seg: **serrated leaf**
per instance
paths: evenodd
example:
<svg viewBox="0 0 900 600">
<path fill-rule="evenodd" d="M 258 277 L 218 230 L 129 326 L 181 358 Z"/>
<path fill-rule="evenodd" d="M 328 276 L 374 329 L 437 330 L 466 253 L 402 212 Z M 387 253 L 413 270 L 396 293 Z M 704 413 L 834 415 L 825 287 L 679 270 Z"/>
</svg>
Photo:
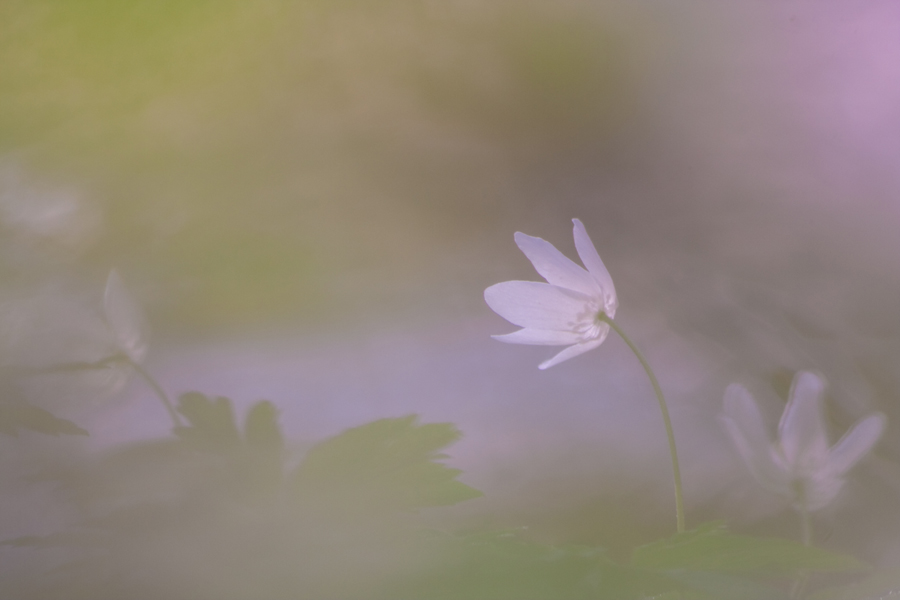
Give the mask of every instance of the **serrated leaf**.
<svg viewBox="0 0 900 600">
<path fill-rule="evenodd" d="M 313 447 L 295 472 L 293 479 L 300 503 L 313 504 L 340 512 L 362 513 L 389 510 L 409 510 L 423 507 L 448 505 L 481 496 L 480 492 L 456 480 L 460 472 L 435 461 L 444 457 L 438 451 L 461 436 L 451 423 L 418 425 L 414 415 L 402 418 L 379 420 L 344 432 Z"/>
<path fill-rule="evenodd" d="M 140 306 L 127 289 L 117 271 L 113 269 L 109 274 L 106 285 L 103 304 L 105 320 L 113 336 L 117 349 L 123 352 L 133 361 L 137 363 L 141 362 L 146 354 L 149 334 L 149 328 Z"/>
<path fill-rule="evenodd" d="M 0 432 L 15 436 L 18 428 L 51 435 L 88 435 L 87 431 L 68 420 L 60 418 L 41 408 L 26 404 L 0 407 Z"/>
<path fill-rule="evenodd" d="M 851 572 L 865 570 L 866 566 L 855 558 L 816 547 L 809 547 L 790 540 L 775 538 L 761 538 L 730 533 L 719 523 L 710 523 L 693 530 L 637 548 L 632 557 L 632 566 L 656 570 L 684 569 L 737 574 L 788 575 L 799 570 L 819 572 Z"/>
<path fill-rule="evenodd" d="M 180 396 L 177 410 L 186 417 L 190 425 L 186 427 L 176 427 L 174 431 L 176 435 L 200 449 L 215 452 L 230 452 L 240 447 L 240 439 L 237 428 L 231 401 L 223 397 L 218 397 L 212 400 L 202 394 L 195 392 L 190 392 Z"/>
</svg>

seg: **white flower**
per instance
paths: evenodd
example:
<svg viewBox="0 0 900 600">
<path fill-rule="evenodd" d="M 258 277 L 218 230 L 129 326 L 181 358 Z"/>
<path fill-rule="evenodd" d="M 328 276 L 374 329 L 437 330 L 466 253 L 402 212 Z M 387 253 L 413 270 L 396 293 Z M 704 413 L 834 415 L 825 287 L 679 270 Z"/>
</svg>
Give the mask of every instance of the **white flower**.
<svg viewBox="0 0 900 600">
<path fill-rule="evenodd" d="M 109 274 L 105 288 L 103 309 L 104 319 L 111 338 L 110 354 L 122 353 L 133 363 L 140 363 L 146 355 L 148 347 L 147 341 L 148 333 L 148 327 L 140 306 L 128 291 L 117 272 L 114 268 Z"/>
<path fill-rule="evenodd" d="M 519 232 L 515 233 L 515 242 L 547 283 L 526 281 L 509 281 L 496 284 L 486 289 L 484 295 L 487 303 L 498 315 L 523 328 L 510 334 L 491 336 L 503 342 L 535 345 L 570 346 L 538 366 L 545 369 L 597 347 L 603 342 L 609 331 L 609 325 L 601 317 L 613 318 L 618 304 L 613 282 L 580 220 L 573 218 L 575 247 L 586 269 L 566 257 L 549 242 Z"/>
<path fill-rule="evenodd" d="M 57 281 L 51 281 L 36 289 L 5 291 L 0 299 L 0 370 L 7 371 L 26 395 L 41 399 L 48 407 L 59 401 L 59 406 L 67 406 L 74 399 L 94 400 L 110 396 L 124 386 L 136 365 L 142 362 L 148 351 L 148 326 L 140 306 L 124 285 L 117 272 L 113 270 L 108 275 L 101 309 L 78 288 L 72 288 Z"/>
<path fill-rule="evenodd" d="M 767 434 L 761 414 L 751 394 L 742 385 L 732 384 L 726 391 L 721 421 L 731 436 L 736 448 L 756 479 L 769 490 L 790 498 L 796 509 L 813 511 L 825 507 L 836 497 L 843 484 L 846 473 L 871 450 L 885 429 L 887 419 L 879 413 L 868 416 L 855 424 L 834 447 L 830 449 L 821 404 L 824 381 L 811 372 L 798 372 L 793 381 L 788 401 L 778 428 L 778 441 L 773 444 Z"/>
</svg>

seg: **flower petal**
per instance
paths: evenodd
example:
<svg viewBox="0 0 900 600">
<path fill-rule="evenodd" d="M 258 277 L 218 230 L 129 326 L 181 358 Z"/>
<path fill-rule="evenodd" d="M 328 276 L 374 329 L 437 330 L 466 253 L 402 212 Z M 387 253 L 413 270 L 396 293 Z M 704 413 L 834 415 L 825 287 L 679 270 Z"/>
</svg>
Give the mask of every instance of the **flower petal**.
<svg viewBox="0 0 900 600">
<path fill-rule="evenodd" d="M 794 377 L 787 404 L 779 425 L 779 437 L 786 461 L 790 465 L 794 466 L 820 464 L 825 464 L 828 457 L 828 443 L 826 430 L 821 408 L 821 397 L 824 390 L 824 381 L 817 375 L 810 372 L 798 372 Z"/>
<path fill-rule="evenodd" d="M 532 263 L 537 272 L 551 284 L 593 296 L 599 296 L 601 292 L 600 287 L 591 275 L 583 268 L 567 257 L 551 244 L 543 239 L 516 232 L 514 237 L 517 244 L 520 249 Z"/>
<path fill-rule="evenodd" d="M 613 317 L 618 303 L 613 281 L 608 271 L 603 263 L 584 226 L 579 219 L 573 219 L 574 227 L 573 233 L 576 249 L 585 267 L 603 290 L 607 313 L 611 317 Z"/>
<path fill-rule="evenodd" d="M 573 345 L 563 350 L 550 359 L 541 363 L 538 368 L 544 370 L 572 358 L 589 351 L 599 346 L 604 340 L 608 332 L 608 329 L 597 338 L 589 341 Z"/>
<path fill-rule="evenodd" d="M 832 449 L 829 458 L 829 467 L 838 475 L 843 475 L 871 450 L 886 428 L 887 420 L 885 416 L 879 413 L 865 418 L 853 426 L 839 441 Z"/>
<path fill-rule="evenodd" d="M 546 330 L 572 331 L 578 323 L 592 322 L 593 318 L 589 311 L 591 298 L 579 292 L 540 282 L 510 281 L 496 284 L 486 289 L 484 293 L 485 300 L 492 310 L 515 325 L 526 328 Z"/>
<path fill-rule="evenodd" d="M 510 343 L 534 345 L 570 345 L 580 342 L 581 336 L 577 333 L 566 331 L 543 330 L 528 328 L 524 328 L 509 334 L 490 336 L 499 341 Z"/>
<path fill-rule="evenodd" d="M 753 398 L 746 388 L 738 384 L 731 384 L 726 391 L 723 406 L 723 414 L 720 418 L 721 423 L 729 433 L 736 448 L 753 475 L 764 487 L 779 493 L 787 491 L 788 478 L 786 473 L 773 459 L 770 440 L 761 414 Z"/>
<path fill-rule="evenodd" d="M 745 387 L 739 384 L 732 384 L 726 390 L 723 405 L 723 416 L 735 422 L 745 439 L 752 444 L 754 451 L 767 454 L 771 445 L 771 441 L 766 430 L 763 418 L 753 397 Z"/>
</svg>

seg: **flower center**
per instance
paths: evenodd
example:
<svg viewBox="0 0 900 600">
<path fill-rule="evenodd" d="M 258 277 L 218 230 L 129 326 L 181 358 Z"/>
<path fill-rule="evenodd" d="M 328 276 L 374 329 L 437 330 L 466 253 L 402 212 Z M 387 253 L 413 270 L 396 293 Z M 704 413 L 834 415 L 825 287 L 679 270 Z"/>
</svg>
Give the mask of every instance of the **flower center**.
<svg viewBox="0 0 900 600">
<path fill-rule="evenodd" d="M 579 335 L 579 341 L 582 342 L 598 338 L 605 331 L 607 326 L 603 320 L 605 313 L 600 306 L 599 302 L 593 301 L 585 304 L 583 312 L 577 314 L 577 321 L 573 325 L 572 331 Z"/>
</svg>

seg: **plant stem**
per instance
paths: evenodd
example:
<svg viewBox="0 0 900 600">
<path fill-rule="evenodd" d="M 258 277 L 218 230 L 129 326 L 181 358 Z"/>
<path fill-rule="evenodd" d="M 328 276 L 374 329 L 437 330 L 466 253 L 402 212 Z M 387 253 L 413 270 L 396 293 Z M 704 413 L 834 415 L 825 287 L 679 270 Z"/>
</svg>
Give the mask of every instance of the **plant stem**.
<svg viewBox="0 0 900 600">
<path fill-rule="evenodd" d="M 182 427 L 182 422 L 167 394 L 155 379 L 144 369 L 139 364 L 123 353 L 117 353 L 101 360 L 92 362 L 80 361 L 55 364 L 47 367 L 30 368 L 26 367 L 16 367 L 11 369 L 14 373 L 24 375 L 37 375 L 91 370 L 107 368 L 116 363 L 125 364 L 138 373 L 151 388 L 164 405 L 175 427 Z"/>
<path fill-rule="evenodd" d="M 800 506 L 799 510 L 801 525 L 801 539 L 803 544 L 808 547 L 812 545 L 812 526 L 810 512 L 807 507 L 806 494 L 802 483 L 797 482 L 796 487 L 800 501 Z M 805 596 L 805 591 L 809 578 L 809 572 L 805 570 L 801 570 L 796 574 L 794 583 L 791 592 L 791 599 L 798 600 Z"/>
<path fill-rule="evenodd" d="M 659 404 L 665 426 L 672 464 L 675 494 L 677 533 L 685 532 L 685 521 L 680 470 L 673 430 L 669 413 L 661 388 L 648 362 L 640 351 L 616 323 L 605 314 L 601 314 L 599 319 L 607 323 L 626 343 L 640 362 L 649 378 Z"/>
<path fill-rule="evenodd" d="M 805 498 L 800 509 L 801 529 L 801 537 L 802 543 L 806 546 L 812 546 L 812 527 L 810 514 L 808 508 L 807 510 Z"/>
<path fill-rule="evenodd" d="M 141 376 L 144 380 L 153 390 L 163 403 L 173 423 L 173 427 L 179 427 L 183 425 L 179 416 L 165 391 L 147 371 L 136 362 L 125 356 L 124 361 Z"/>
</svg>

